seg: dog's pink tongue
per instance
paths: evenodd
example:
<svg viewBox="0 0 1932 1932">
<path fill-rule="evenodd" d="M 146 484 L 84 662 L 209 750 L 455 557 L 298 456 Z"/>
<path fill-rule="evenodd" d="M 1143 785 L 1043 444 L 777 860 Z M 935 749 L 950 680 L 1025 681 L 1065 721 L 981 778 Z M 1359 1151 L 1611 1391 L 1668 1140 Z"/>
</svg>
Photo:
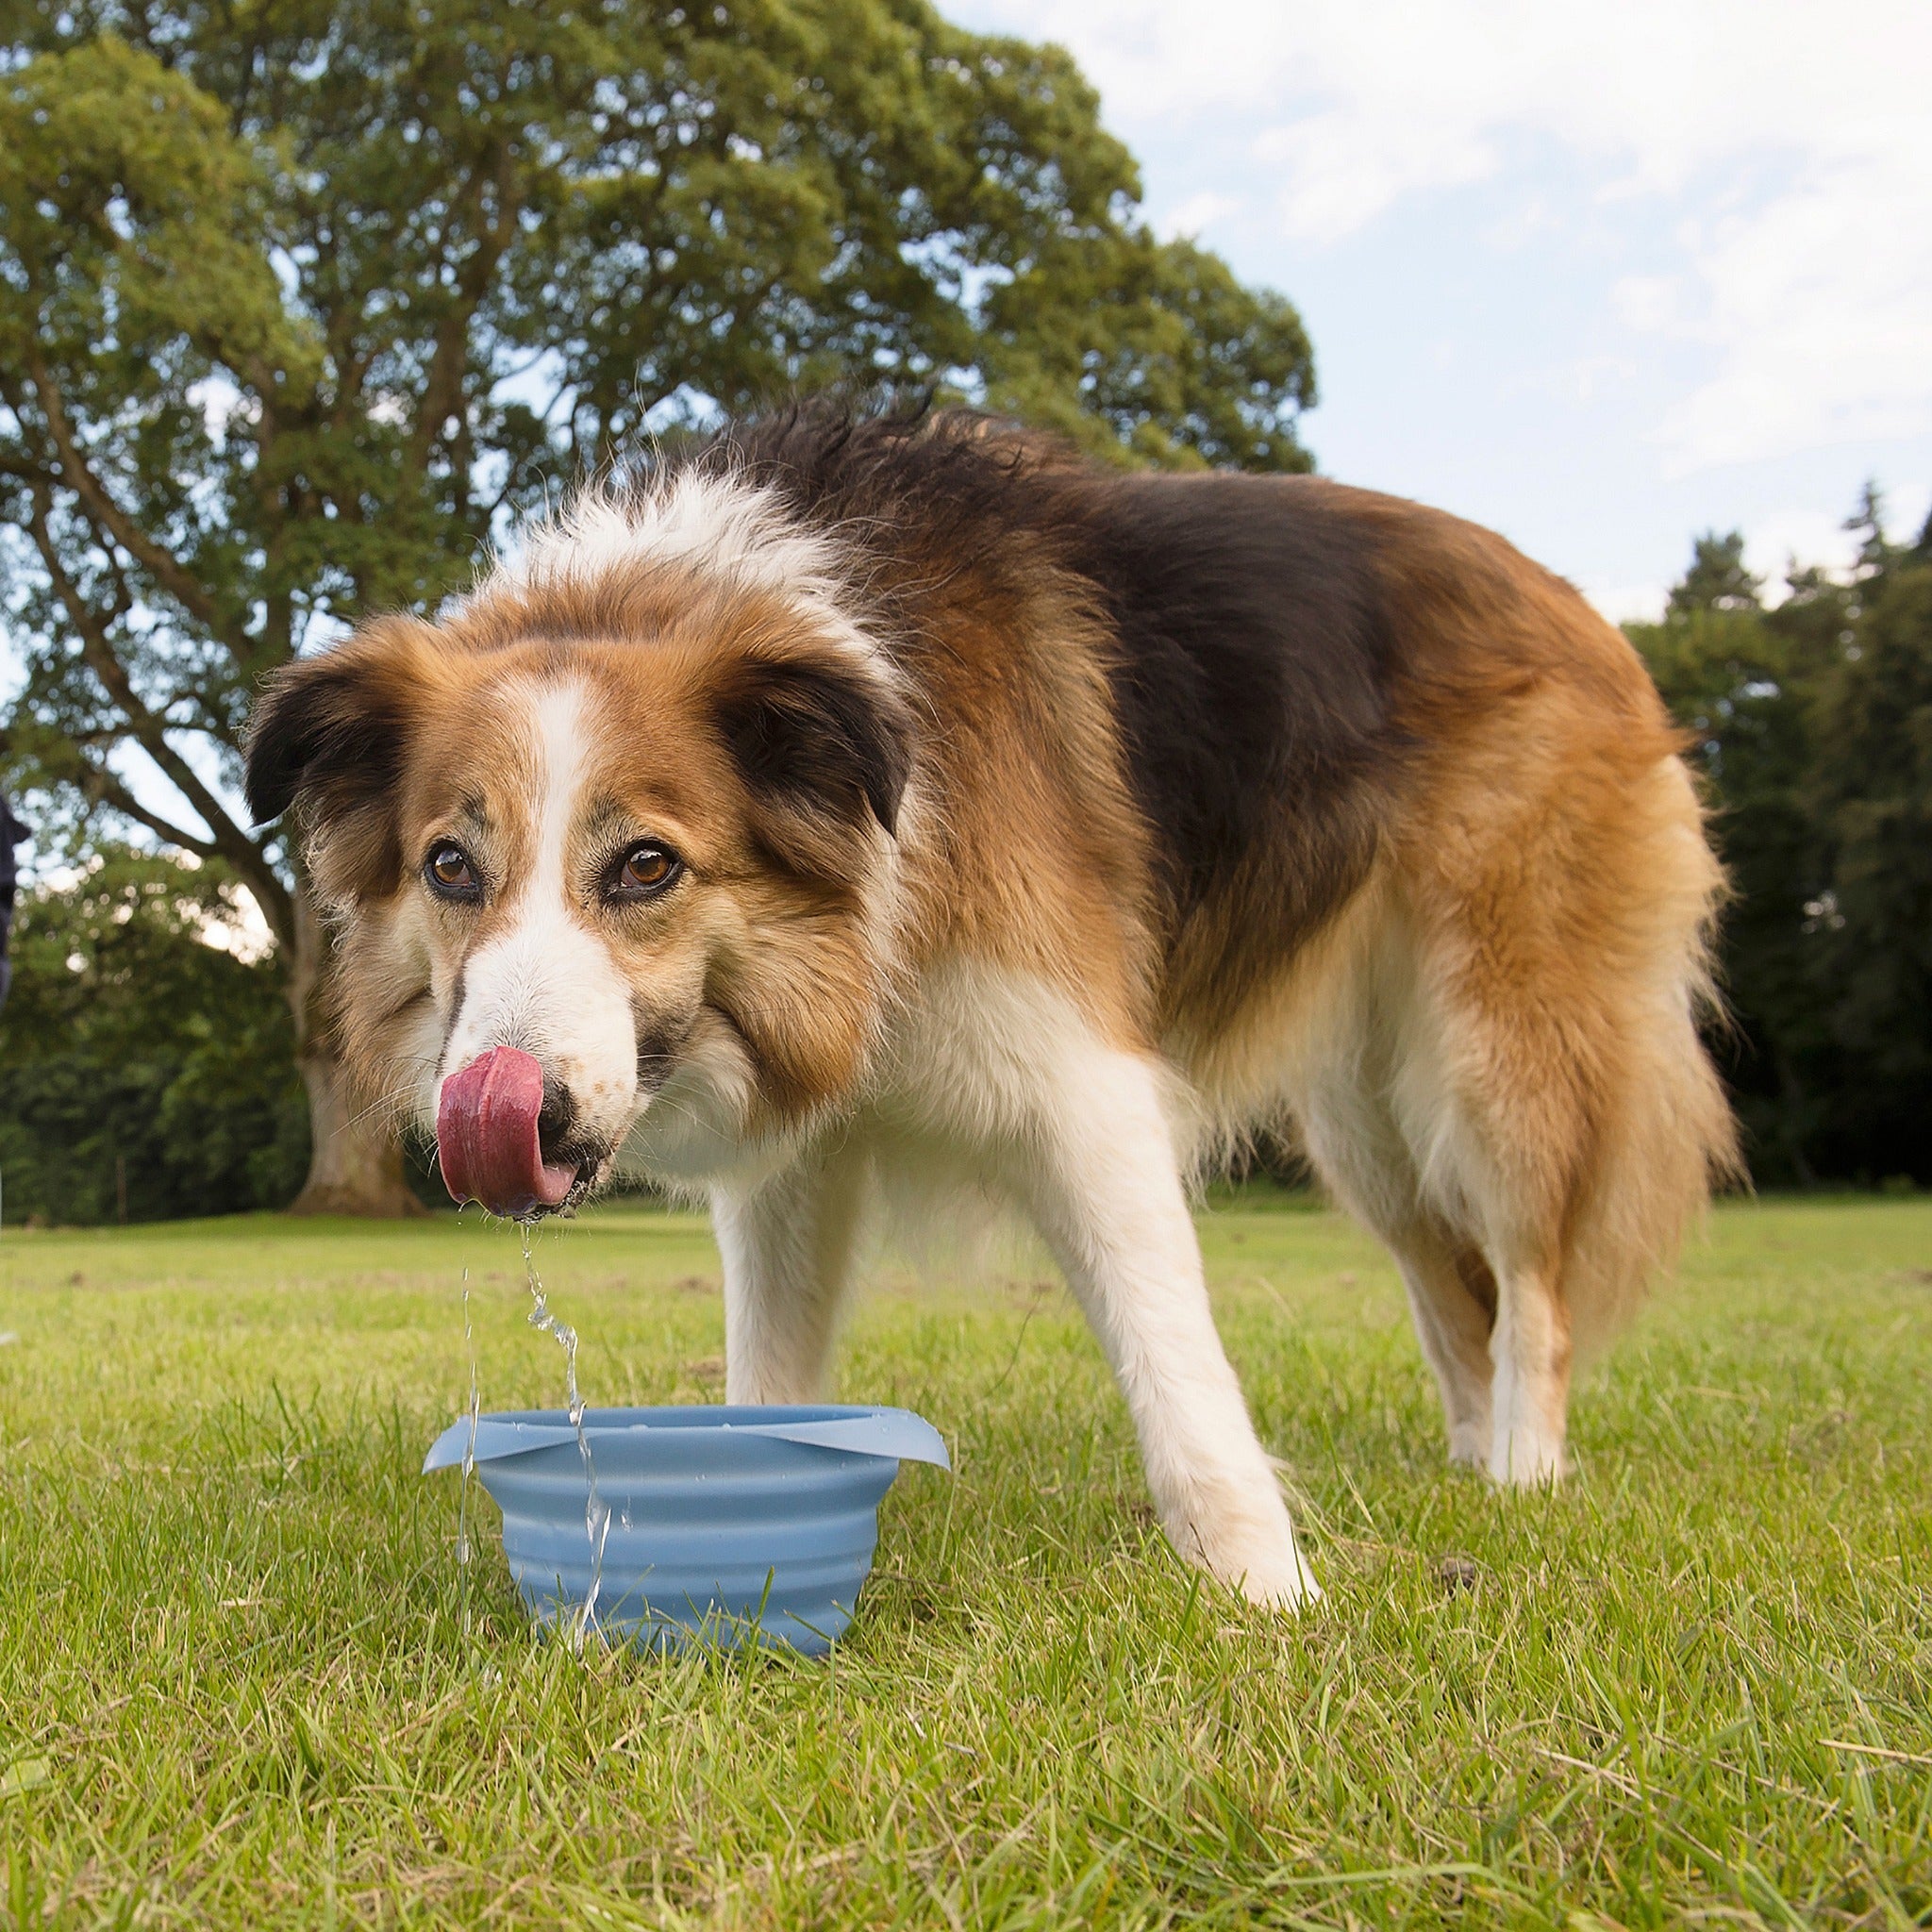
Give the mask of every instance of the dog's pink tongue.
<svg viewBox="0 0 1932 1932">
<path fill-rule="evenodd" d="M 513 1048 L 498 1045 L 444 1081 L 439 1105 L 438 1140 L 441 1174 L 451 1194 L 459 1204 L 475 1199 L 494 1214 L 520 1218 L 560 1204 L 568 1193 L 577 1172 L 573 1167 L 545 1164 L 541 1156 L 538 1124 L 544 1092 L 541 1068 L 536 1058 Z"/>
</svg>

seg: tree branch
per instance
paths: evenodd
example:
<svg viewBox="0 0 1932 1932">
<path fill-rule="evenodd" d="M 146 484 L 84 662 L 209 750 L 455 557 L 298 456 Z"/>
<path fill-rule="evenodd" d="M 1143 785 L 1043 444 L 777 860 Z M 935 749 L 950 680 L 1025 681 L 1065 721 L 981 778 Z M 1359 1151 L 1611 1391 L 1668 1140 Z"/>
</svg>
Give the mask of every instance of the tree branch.
<svg viewBox="0 0 1932 1932">
<path fill-rule="evenodd" d="M 105 767 L 87 762 L 84 767 L 82 789 L 91 799 L 107 805 L 147 827 L 167 842 L 190 850 L 208 859 L 221 856 L 215 844 L 186 830 L 142 805 Z"/>
<path fill-rule="evenodd" d="M 162 546 L 155 542 L 122 508 L 86 463 L 59 394 L 31 333 L 25 353 L 29 378 L 57 451 L 64 478 L 85 504 L 91 518 L 152 574 L 157 583 L 195 619 L 234 649 L 235 644 L 207 591 Z"/>
<path fill-rule="evenodd" d="M 43 482 L 33 487 L 34 508 L 28 526 L 60 601 L 80 640 L 83 658 L 129 723 L 132 735 L 208 825 L 214 850 L 233 867 L 260 905 L 264 918 L 279 940 L 293 942 L 294 920 L 291 897 L 258 845 L 234 820 L 189 763 L 167 740 L 165 722 L 141 700 L 103 623 L 63 566 L 48 523 L 50 494 Z"/>
<path fill-rule="evenodd" d="M 438 324 L 434 349 L 408 452 L 409 467 L 417 474 L 424 472 L 443 423 L 458 412 L 462 401 L 462 384 L 469 358 L 469 328 L 514 230 L 519 205 L 512 191 L 513 172 L 508 151 L 499 142 L 491 158 L 497 192 L 496 215 L 480 224 L 478 243 L 458 275 L 457 298 Z M 458 198 L 480 210 L 484 200 L 485 172 L 479 163 Z"/>
<path fill-rule="evenodd" d="M 290 591 L 279 575 L 291 528 L 299 525 L 304 506 L 302 489 L 291 480 L 275 481 L 275 451 L 281 425 L 273 370 L 264 360 L 254 358 L 247 372 L 258 400 L 253 434 L 257 457 L 247 481 L 260 518 L 265 563 L 258 580 L 266 617 L 254 653 L 238 658 L 244 671 L 262 661 L 275 666 L 294 655 Z"/>
<path fill-rule="evenodd" d="M 38 465 L 19 457 L 0 450 L 0 474 L 31 483 L 57 480 L 53 473 L 46 472 Z"/>
</svg>

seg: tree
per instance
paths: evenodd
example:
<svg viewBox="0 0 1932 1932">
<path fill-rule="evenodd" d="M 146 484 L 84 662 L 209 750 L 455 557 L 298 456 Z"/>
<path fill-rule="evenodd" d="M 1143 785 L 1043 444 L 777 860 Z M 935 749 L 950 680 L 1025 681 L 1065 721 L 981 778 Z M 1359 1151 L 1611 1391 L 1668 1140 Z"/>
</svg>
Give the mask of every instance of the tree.
<svg viewBox="0 0 1932 1932">
<path fill-rule="evenodd" d="M 1828 917 L 1814 922 L 1833 1039 L 1849 1075 L 1843 1093 L 1853 1116 L 1844 1125 L 1856 1163 L 1870 1173 L 1932 1178 L 1932 558 L 1891 546 L 1875 514 L 1860 568 L 1853 636 L 1821 680 L 1817 760 L 1807 791 L 1828 872 Z"/>
<path fill-rule="evenodd" d="M 1805 907 L 1825 888 L 1805 787 L 1814 752 L 1813 674 L 1806 639 L 1772 625 L 1758 601 L 1757 581 L 1743 573 L 1741 535 L 1696 539 L 1690 569 L 1673 591 L 1663 624 L 1627 626 L 1675 718 L 1694 734 L 1693 759 L 1702 767 L 1713 812 L 1713 830 L 1734 891 L 1722 925 L 1723 978 L 1732 1024 L 1714 1044 L 1729 1075 L 1755 1172 L 1760 1179 L 1816 1181 L 1810 1155 L 1817 1121 L 1815 999 Z"/>
<path fill-rule="evenodd" d="M 1675 715 L 1693 733 L 1714 808 L 1713 826 L 1736 892 L 1723 926 L 1723 974 L 1734 1023 L 1719 1049 L 1725 1055 L 1757 1176 L 1771 1182 L 1909 1176 L 1932 1181 L 1932 544 L 1900 547 L 1886 536 L 1878 496 L 1869 488 L 1846 527 L 1859 538 L 1858 559 L 1844 575 L 1792 567 L 1784 602 L 1767 610 L 1742 569 L 1740 539 L 1705 536 L 1661 625 L 1628 626 Z"/>
<path fill-rule="evenodd" d="M 1670 618 L 1685 619 L 1702 611 L 1755 611 L 1761 608 L 1762 578 L 1749 572 L 1743 560 L 1744 538 L 1739 530 L 1723 535 L 1711 530 L 1693 540 L 1692 562 L 1684 578 L 1670 592 L 1666 615 Z"/>
<path fill-rule="evenodd" d="M 207 941 L 209 919 L 236 920 L 236 886 L 220 864 L 191 865 L 111 845 L 93 855 L 77 878 L 33 889 L 21 901 L 14 990 L 0 1021 L 0 1164 L 9 1222 L 34 1214 L 58 1222 L 150 1219 L 280 1205 L 299 1177 L 308 1155 L 308 1108 L 291 1059 L 291 1018 L 271 965 L 246 961 Z"/>
<path fill-rule="evenodd" d="M 0 612 L 28 661 L 3 774 L 70 822 L 126 824 L 231 871 L 274 934 L 315 1129 L 304 1206 L 400 1211 L 411 1199 L 381 1123 L 354 1114 L 326 1020 L 327 942 L 285 838 L 249 827 L 234 807 L 236 762 L 252 693 L 265 673 L 375 609 L 430 607 L 467 579 L 491 536 L 637 438 L 829 379 L 936 387 L 1057 425 L 1112 460 L 1306 468 L 1294 425 L 1314 394 L 1307 338 L 1287 302 L 1242 289 L 1215 257 L 1147 232 L 1130 157 L 1099 125 L 1095 98 L 1064 52 L 954 29 L 921 0 L 736 0 L 698 8 L 610 0 L 289 0 L 12 5 L 0 84 Z M 130 760 L 144 760 L 175 789 L 176 809 L 129 782 Z"/>
</svg>

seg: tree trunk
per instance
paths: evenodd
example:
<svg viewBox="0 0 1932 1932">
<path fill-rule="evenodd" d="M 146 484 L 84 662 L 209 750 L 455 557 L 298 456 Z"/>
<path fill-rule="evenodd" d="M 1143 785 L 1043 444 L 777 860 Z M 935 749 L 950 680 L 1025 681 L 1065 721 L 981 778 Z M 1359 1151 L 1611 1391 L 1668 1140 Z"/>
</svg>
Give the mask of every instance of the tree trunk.
<svg viewBox="0 0 1932 1932">
<path fill-rule="evenodd" d="M 305 883 L 298 881 L 294 896 L 295 938 L 290 959 L 289 994 L 295 1022 L 297 1062 L 309 1100 L 312 1137 L 309 1174 L 290 1212 L 397 1218 L 426 1213 L 406 1179 L 400 1142 L 390 1109 L 356 1093 L 337 1051 L 326 992 L 333 948 Z"/>
</svg>

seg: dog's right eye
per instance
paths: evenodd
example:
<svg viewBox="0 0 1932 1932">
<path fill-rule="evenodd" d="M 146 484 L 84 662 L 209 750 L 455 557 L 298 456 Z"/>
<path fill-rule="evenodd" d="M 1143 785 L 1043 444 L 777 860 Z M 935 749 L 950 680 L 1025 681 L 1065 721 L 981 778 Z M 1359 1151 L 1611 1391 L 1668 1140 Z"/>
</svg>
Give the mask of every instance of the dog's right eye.
<svg viewBox="0 0 1932 1932">
<path fill-rule="evenodd" d="M 472 862 L 460 847 L 443 841 L 431 848 L 425 866 L 425 880 L 439 896 L 460 902 L 474 902 L 481 897 L 480 885 Z"/>
</svg>

